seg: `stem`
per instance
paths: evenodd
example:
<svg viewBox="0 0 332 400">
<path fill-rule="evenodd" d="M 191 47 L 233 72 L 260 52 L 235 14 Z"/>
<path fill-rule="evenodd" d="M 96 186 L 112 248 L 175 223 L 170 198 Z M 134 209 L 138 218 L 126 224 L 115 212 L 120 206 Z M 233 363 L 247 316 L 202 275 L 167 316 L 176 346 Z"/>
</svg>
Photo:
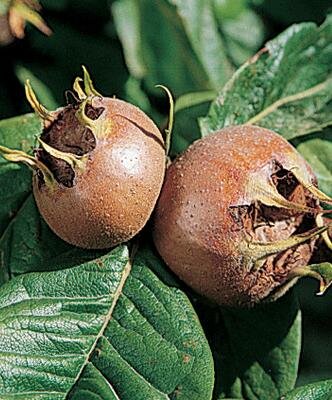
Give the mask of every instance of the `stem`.
<svg viewBox="0 0 332 400">
<path fill-rule="evenodd" d="M 171 139 L 173 127 L 174 119 L 174 100 L 172 95 L 170 91 L 166 86 L 160 85 L 156 85 L 156 87 L 161 88 L 165 91 L 168 96 L 170 105 L 169 111 L 169 115 L 168 126 L 165 130 L 165 147 L 166 157 L 168 154 L 170 149 L 171 143 Z"/>
</svg>

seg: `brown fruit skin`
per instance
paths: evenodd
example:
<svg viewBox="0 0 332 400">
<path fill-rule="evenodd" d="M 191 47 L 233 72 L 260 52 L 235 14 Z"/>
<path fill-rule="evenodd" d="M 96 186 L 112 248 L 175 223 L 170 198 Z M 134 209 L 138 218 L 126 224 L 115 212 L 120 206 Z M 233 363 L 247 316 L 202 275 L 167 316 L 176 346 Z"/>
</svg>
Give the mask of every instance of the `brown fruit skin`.
<svg viewBox="0 0 332 400">
<path fill-rule="evenodd" d="M 55 233 L 65 241 L 82 248 L 99 249 L 108 248 L 129 240 L 143 228 L 150 216 L 157 200 L 163 181 L 165 169 L 165 153 L 162 135 L 159 130 L 150 118 L 138 108 L 126 102 L 117 99 L 93 97 L 93 108 L 103 107 L 104 110 L 100 118 L 103 123 L 102 137 L 96 136 L 96 148 L 89 153 L 86 168 L 82 171 L 76 171 L 73 187 L 69 188 L 58 183 L 53 191 L 44 184 L 41 185 L 38 176 L 34 177 L 33 190 L 38 209 L 47 223 Z"/>
<path fill-rule="evenodd" d="M 195 142 L 179 157 L 175 160 L 167 170 L 164 185 L 156 207 L 154 218 L 153 237 L 157 249 L 166 263 L 182 280 L 196 291 L 219 305 L 234 307 L 239 306 L 249 306 L 259 302 L 285 283 L 291 264 L 286 268 L 282 265 L 277 265 L 273 270 L 272 265 L 249 272 L 240 248 L 245 238 L 244 232 L 236 224 L 230 210 L 232 206 L 248 205 L 252 202 L 245 190 L 249 175 L 258 171 L 265 171 L 274 159 L 282 165 L 292 163 L 305 171 L 310 177 L 311 183 L 316 184 L 316 180 L 310 167 L 288 142 L 272 131 L 260 127 L 242 126 L 229 127 Z M 280 229 L 265 229 L 255 241 L 274 241 L 288 238 L 302 221 L 301 216 L 297 223 L 280 221 Z M 297 252 L 301 259 L 294 262 L 297 266 L 306 265 L 313 250 L 314 240 L 292 249 L 291 253 Z"/>
</svg>

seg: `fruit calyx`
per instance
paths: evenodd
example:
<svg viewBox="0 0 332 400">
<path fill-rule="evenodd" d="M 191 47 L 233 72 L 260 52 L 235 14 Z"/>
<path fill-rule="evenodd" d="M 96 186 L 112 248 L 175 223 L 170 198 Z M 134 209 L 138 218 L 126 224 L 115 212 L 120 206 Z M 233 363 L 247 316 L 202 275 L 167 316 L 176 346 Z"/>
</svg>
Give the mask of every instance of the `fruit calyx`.
<svg viewBox="0 0 332 400">
<path fill-rule="evenodd" d="M 320 235 L 331 250 L 332 244 L 328 234 L 328 225 L 324 224 L 322 215 L 331 210 L 323 210 L 320 206 L 319 201 L 331 203 L 331 198 L 321 192 L 308 180 L 306 174 L 293 172 L 298 169 L 293 167 L 292 171 L 288 170 L 275 160 L 265 167 L 250 175 L 247 184 L 245 197 L 252 200 L 249 205 L 231 206 L 230 212 L 240 230 L 245 232 L 244 240 L 239 243 L 249 274 L 255 271 L 260 274 L 264 271 L 274 271 L 275 277 L 285 282 L 266 296 L 266 300 L 272 300 L 279 297 L 292 285 L 294 280 L 303 276 L 310 276 L 320 280 L 320 289 L 318 294 L 323 294 L 331 283 L 330 277 L 325 277 L 318 265 L 316 269 L 311 266 L 302 267 L 297 265 L 300 261 L 301 256 L 314 246 L 316 240 Z M 289 236 L 281 240 L 274 240 L 282 230 L 289 232 Z M 287 281 L 283 280 L 287 274 Z M 269 168 L 269 173 L 265 170 Z M 283 268 L 278 267 L 282 264 Z"/>
<path fill-rule="evenodd" d="M 104 107 L 94 107 L 93 102 L 96 97 L 101 98 L 101 96 L 93 86 L 92 81 L 85 67 L 83 66 L 84 79 L 76 78 L 73 86 L 74 92 L 70 92 L 74 100 L 73 102 L 64 107 L 52 112 L 46 109 L 38 100 L 28 79 L 25 86 L 26 96 L 31 106 L 41 119 L 43 123 L 43 131 L 39 139 L 40 147 L 35 150 L 35 158 L 28 156 L 23 160 L 23 154 L 20 154 L 20 160 L 16 157 L 11 157 L 11 161 L 15 160 L 23 162 L 36 169 L 40 187 L 45 184 L 49 187 L 56 183 L 61 184 L 66 187 L 74 187 L 75 172 L 84 170 L 89 154 L 95 149 L 99 131 L 101 133 L 103 124 L 97 121 L 104 111 Z M 2 151 L 3 153 L 9 155 L 11 150 Z M 83 82 L 84 89 L 80 86 Z"/>
</svg>

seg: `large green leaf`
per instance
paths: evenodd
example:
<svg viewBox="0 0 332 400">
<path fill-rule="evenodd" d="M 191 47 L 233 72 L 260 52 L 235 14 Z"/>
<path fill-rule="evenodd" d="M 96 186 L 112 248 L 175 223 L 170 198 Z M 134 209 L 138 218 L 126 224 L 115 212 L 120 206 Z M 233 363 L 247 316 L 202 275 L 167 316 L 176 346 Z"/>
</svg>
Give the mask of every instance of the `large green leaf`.
<svg viewBox="0 0 332 400">
<path fill-rule="evenodd" d="M 198 320 L 188 300 L 180 290 L 163 284 L 148 268 L 147 253 L 137 254 L 133 263 L 125 246 L 120 246 L 108 254 L 90 262 L 71 268 L 52 272 L 32 273 L 15 278 L 0 289 L 0 375 L 0 398 L 43 399 L 129 399 L 178 399 L 199 400 L 210 399 L 213 386 L 213 366 L 211 354 Z"/>
<path fill-rule="evenodd" d="M 226 85 L 212 105 L 207 117 L 201 120 L 201 129 L 204 136 L 225 126 L 248 123 L 258 125 L 272 129 L 278 132 L 288 139 L 319 130 L 332 123 L 332 44 L 332 16 L 329 16 L 322 26 L 318 27 L 312 23 L 304 23 L 292 26 L 276 38 L 266 44 L 264 48 L 237 71 Z"/>
<path fill-rule="evenodd" d="M 330 400 L 332 397 L 332 380 L 323 381 L 314 383 L 295 389 L 286 395 L 281 397 L 280 400 Z"/>
<path fill-rule="evenodd" d="M 201 317 L 213 352 L 215 361 L 216 379 L 214 394 L 214 399 L 233 398 L 240 398 L 248 400 L 277 400 L 280 396 L 293 388 L 296 380 L 301 343 L 301 317 L 297 301 L 293 293 L 289 293 L 276 302 L 246 310 L 217 310 L 207 313 L 206 308 L 202 309 Z"/>
</svg>

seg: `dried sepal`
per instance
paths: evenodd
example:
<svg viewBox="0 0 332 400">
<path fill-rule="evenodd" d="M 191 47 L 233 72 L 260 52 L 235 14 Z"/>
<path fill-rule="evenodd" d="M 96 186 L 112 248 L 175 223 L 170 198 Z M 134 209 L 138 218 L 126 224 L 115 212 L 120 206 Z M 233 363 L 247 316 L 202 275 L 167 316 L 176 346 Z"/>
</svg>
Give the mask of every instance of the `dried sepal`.
<svg viewBox="0 0 332 400">
<path fill-rule="evenodd" d="M 35 93 L 33 90 L 29 80 L 26 80 L 25 87 L 25 89 L 26 97 L 31 106 L 43 121 L 45 127 L 46 126 L 51 123 L 55 120 L 55 117 L 52 112 L 49 111 L 39 102 Z"/>
<path fill-rule="evenodd" d="M 83 80 L 84 84 L 84 89 L 87 96 L 93 96 L 102 97 L 102 96 L 94 87 L 90 76 L 85 66 L 82 66 L 84 76 Z"/>
<path fill-rule="evenodd" d="M 332 204 L 332 198 L 327 195 L 321 191 L 308 179 L 307 175 L 303 173 L 304 172 L 300 169 L 295 167 L 295 168 L 291 169 L 294 175 L 298 180 L 314 197 L 323 202 L 330 204 Z"/>
<path fill-rule="evenodd" d="M 327 229 L 324 233 L 323 231 L 322 237 L 327 247 L 331 250 L 332 250 L 332 242 L 330 237 L 329 236 L 328 230 Z M 322 215 L 323 214 L 318 214 L 316 218 L 316 222 L 317 226 L 321 227 L 326 225 L 325 224 Z M 330 212 L 332 211 L 330 210 L 325 210 Z"/>
<path fill-rule="evenodd" d="M 78 169 L 83 170 L 85 166 L 88 157 L 87 155 L 81 156 L 68 152 L 64 152 L 57 149 L 49 145 L 43 141 L 39 138 L 38 139 L 38 140 L 44 150 L 53 157 L 60 159 L 66 162 L 72 167 L 74 171 Z"/>
<path fill-rule="evenodd" d="M 76 93 L 79 99 L 79 100 L 83 101 L 82 100 L 86 99 L 87 95 L 86 94 L 83 90 L 80 84 L 80 82 L 83 82 L 83 79 L 79 77 L 77 77 L 74 82 L 73 87 L 73 89 Z"/>
<path fill-rule="evenodd" d="M 255 242 L 245 241 L 242 250 L 244 255 L 249 259 L 253 261 L 254 269 L 262 265 L 259 261 L 264 260 L 269 256 L 275 254 L 280 253 L 290 248 L 297 246 L 310 240 L 311 239 L 324 233 L 328 228 L 326 225 L 321 227 L 317 227 L 307 232 L 297 235 L 293 235 L 286 239 L 274 242 Z"/>
<path fill-rule="evenodd" d="M 86 106 L 89 104 L 91 104 L 91 98 L 87 97 L 81 102 L 76 113 L 76 117 L 78 120 L 82 125 L 87 127 L 94 131 L 96 127 L 96 122 L 92 119 L 87 116 L 86 111 Z"/>
<path fill-rule="evenodd" d="M 38 1 L 30 0 L 13 0 L 8 12 L 8 16 L 9 24 L 11 31 L 14 37 L 21 39 L 25 36 L 24 28 L 25 29 L 26 22 L 29 22 L 46 35 L 50 35 L 52 32 L 38 12 L 41 8 Z"/>
<path fill-rule="evenodd" d="M 312 213 L 316 214 L 317 210 L 309 207 L 306 205 L 296 203 L 288 200 L 280 194 L 277 190 L 275 186 L 270 179 L 264 179 L 265 177 L 261 173 L 257 173 L 250 176 L 246 188 L 246 197 L 252 199 L 261 203 L 267 206 L 273 207 L 284 208 L 289 210 L 296 211 L 303 213 Z"/>
<path fill-rule="evenodd" d="M 43 162 L 32 156 L 22 151 L 18 150 L 10 149 L 4 146 L 0 146 L 0 154 L 7 160 L 11 162 L 19 163 L 23 163 L 33 170 L 35 171 L 39 171 L 42 173 L 45 184 L 50 188 L 54 187 L 56 183 L 55 179 L 52 173 Z"/>
</svg>

